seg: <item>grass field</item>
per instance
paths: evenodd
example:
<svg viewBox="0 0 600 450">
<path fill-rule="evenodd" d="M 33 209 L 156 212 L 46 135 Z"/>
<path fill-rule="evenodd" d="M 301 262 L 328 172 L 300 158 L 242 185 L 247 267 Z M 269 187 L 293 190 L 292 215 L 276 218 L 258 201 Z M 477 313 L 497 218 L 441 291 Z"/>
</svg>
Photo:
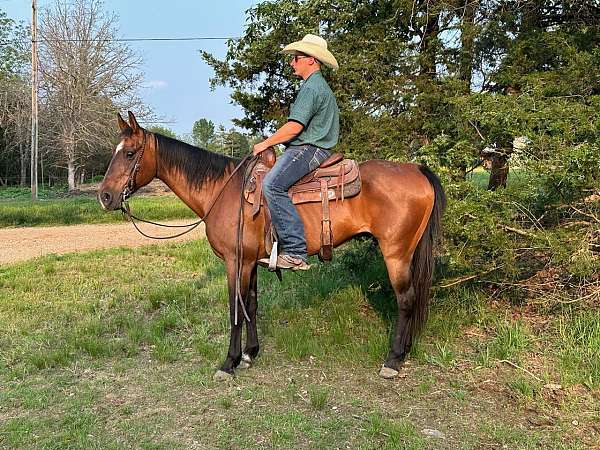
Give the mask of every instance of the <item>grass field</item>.
<svg viewBox="0 0 600 450">
<path fill-rule="evenodd" d="M 400 377 L 389 382 L 376 376 L 388 347 L 388 335 L 394 308 L 382 263 L 369 241 L 354 242 L 337 251 L 333 264 L 319 264 L 306 274 L 285 274 L 283 285 L 262 268 L 259 279 L 259 326 L 262 348 L 255 367 L 239 373 L 231 384 L 214 383 L 211 376 L 226 354 L 229 328 L 223 267 L 204 241 L 160 247 L 124 249 L 43 258 L 0 268 L 0 448 L 132 448 L 155 449 L 192 448 L 363 448 L 367 449 L 426 448 L 592 448 L 598 441 L 598 410 L 600 323 L 598 311 L 567 305 L 551 311 L 524 305 L 518 307 L 499 300 L 490 301 L 482 291 L 466 285 L 436 290 L 429 322 Z"/>
<path fill-rule="evenodd" d="M 27 198 L 7 199 L 7 194 L 3 199 L 0 194 L 0 227 L 13 227 L 55 225 L 67 225 L 87 223 L 113 223 L 125 220 L 120 213 L 104 213 L 95 197 L 84 195 L 67 198 L 59 198 L 53 197 L 33 202 Z M 161 196 L 139 196 L 131 199 L 130 204 L 133 213 L 138 216 L 150 220 L 159 220 L 192 218 L 196 216 L 183 202 L 173 195 L 165 195 Z"/>
</svg>

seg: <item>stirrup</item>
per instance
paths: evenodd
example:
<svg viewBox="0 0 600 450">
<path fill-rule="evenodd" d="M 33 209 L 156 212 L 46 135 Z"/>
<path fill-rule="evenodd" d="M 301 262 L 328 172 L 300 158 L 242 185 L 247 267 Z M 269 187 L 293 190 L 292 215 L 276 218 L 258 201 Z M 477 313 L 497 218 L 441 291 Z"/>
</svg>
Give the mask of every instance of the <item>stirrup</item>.
<svg viewBox="0 0 600 450">
<path fill-rule="evenodd" d="M 274 240 L 272 247 L 270 255 L 269 262 L 268 270 L 272 272 L 276 270 L 277 269 L 278 249 L 278 242 Z"/>
</svg>

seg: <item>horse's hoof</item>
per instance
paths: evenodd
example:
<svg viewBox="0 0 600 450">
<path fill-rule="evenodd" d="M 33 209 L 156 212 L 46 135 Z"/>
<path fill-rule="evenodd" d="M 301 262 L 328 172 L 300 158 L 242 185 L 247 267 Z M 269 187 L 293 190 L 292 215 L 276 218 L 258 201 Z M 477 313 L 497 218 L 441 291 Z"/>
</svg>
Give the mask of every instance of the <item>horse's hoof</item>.
<svg viewBox="0 0 600 450">
<path fill-rule="evenodd" d="M 213 380 L 217 382 L 225 382 L 232 381 L 233 379 L 233 374 L 231 374 L 221 370 L 219 370 L 213 375 Z"/>
<path fill-rule="evenodd" d="M 237 365 L 237 369 L 249 369 L 252 365 L 252 361 L 251 357 L 247 354 L 243 353 L 242 358 L 238 366 Z"/>
<path fill-rule="evenodd" d="M 379 376 L 385 379 L 391 379 L 396 377 L 399 373 L 400 372 L 396 370 L 385 366 L 382 366 L 381 370 L 380 368 Z"/>
</svg>

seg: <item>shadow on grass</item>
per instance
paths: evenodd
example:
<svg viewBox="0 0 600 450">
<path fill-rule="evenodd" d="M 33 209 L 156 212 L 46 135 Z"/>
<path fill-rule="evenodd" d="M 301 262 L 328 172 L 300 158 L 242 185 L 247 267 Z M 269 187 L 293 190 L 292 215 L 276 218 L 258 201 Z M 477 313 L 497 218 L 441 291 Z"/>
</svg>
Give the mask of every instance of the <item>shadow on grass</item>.
<svg viewBox="0 0 600 450">
<path fill-rule="evenodd" d="M 395 296 L 390 284 L 386 268 L 376 240 L 371 235 L 363 235 L 358 237 L 335 250 L 333 261 L 328 263 L 320 263 L 315 256 L 311 259 L 312 269 L 305 273 L 283 273 L 283 282 L 279 284 L 274 275 L 266 274 L 264 270 L 258 278 L 267 281 L 261 285 L 263 297 L 267 297 L 266 301 L 284 309 L 309 309 L 327 301 L 334 293 L 352 287 L 358 288 L 373 309 L 389 328 L 393 325 L 397 312 Z"/>
</svg>

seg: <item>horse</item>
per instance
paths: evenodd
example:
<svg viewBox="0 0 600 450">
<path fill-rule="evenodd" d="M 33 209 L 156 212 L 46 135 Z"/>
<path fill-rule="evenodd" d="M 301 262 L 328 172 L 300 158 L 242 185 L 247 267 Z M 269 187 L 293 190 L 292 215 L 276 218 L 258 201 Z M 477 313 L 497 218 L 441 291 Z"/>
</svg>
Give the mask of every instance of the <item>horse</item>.
<svg viewBox="0 0 600 450">
<path fill-rule="evenodd" d="M 215 380 L 227 380 L 234 376 L 235 369 L 250 368 L 259 352 L 256 316 L 258 304 L 257 283 L 257 260 L 267 256 L 265 245 L 265 220 L 264 207 L 253 219 L 250 204 L 239 201 L 244 185 L 244 170 L 238 170 L 239 160 L 211 152 L 144 129 L 138 123 L 133 113 L 128 112 L 129 124 L 118 114 L 120 138 L 98 192 L 98 200 L 105 211 L 118 210 L 135 191 L 156 178 L 160 179 L 189 207 L 204 220 L 207 240 L 216 256 L 223 260 L 227 276 L 231 328 L 229 346 L 226 358 L 214 376 Z M 395 296 L 398 310 L 391 347 L 379 372 L 380 377 L 391 378 L 397 376 L 411 345 L 426 321 L 434 261 L 433 251 L 441 232 L 441 219 L 446 201 L 444 190 L 437 176 L 425 166 L 409 163 L 399 163 L 383 160 L 369 160 L 359 165 L 363 188 L 358 195 L 331 205 L 330 216 L 335 248 L 356 235 L 371 234 L 378 242 Z M 314 256 L 320 249 L 321 203 L 296 204 L 304 224 L 308 253 Z M 247 333 L 245 346 L 242 352 L 242 321 L 238 320 L 238 301 L 243 302 Z M 243 234 L 238 243 L 238 223 L 243 219 Z M 240 262 L 235 256 L 241 244 Z"/>
</svg>

